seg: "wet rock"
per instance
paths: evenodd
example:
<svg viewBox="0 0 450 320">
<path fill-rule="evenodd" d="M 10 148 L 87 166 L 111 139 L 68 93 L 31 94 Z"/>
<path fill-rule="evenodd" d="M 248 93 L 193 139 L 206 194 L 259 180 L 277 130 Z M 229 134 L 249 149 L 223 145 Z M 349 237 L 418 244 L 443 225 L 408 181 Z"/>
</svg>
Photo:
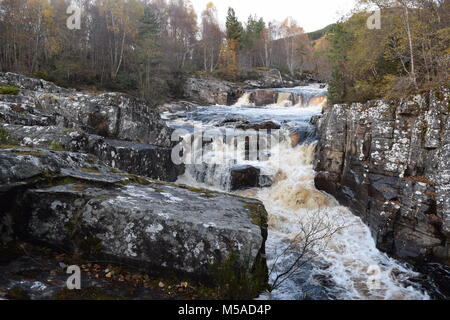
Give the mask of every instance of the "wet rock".
<svg viewBox="0 0 450 320">
<path fill-rule="evenodd" d="M 291 147 L 293 147 L 293 148 L 299 144 L 301 137 L 301 136 L 299 132 L 293 132 L 289 135 L 291 142 Z"/>
<path fill-rule="evenodd" d="M 265 106 L 273 104 L 277 102 L 278 92 L 273 90 L 256 90 L 252 96 L 252 97 L 254 101 L 250 101 L 255 103 L 255 106 Z"/>
<path fill-rule="evenodd" d="M 334 195 L 340 202 L 349 207 L 370 226 L 380 249 L 403 259 L 414 261 L 433 260 L 448 261 L 449 256 L 450 204 L 450 145 L 449 126 L 445 126 L 449 121 L 449 111 L 448 107 L 450 92 L 444 88 L 437 91 L 400 100 L 371 101 L 363 104 L 337 105 L 325 107 L 323 116 L 317 122 L 319 141 L 315 164 L 317 174 L 315 181 L 317 187 Z"/>
<path fill-rule="evenodd" d="M 268 187 L 272 184 L 272 180 L 267 176 L 262 175 L 260 169 L 249 165 L 242 166 L 236 166 L 232 168 L 230 173 L 231 181 L 230 186 L 232 191 L 251 188 L 260 187 Z"/>
<path fill-rule="evenodd" d="M 189 101 L 180 100 L 178 101 L 166 103 L 158 108 L 162 111 L 171 111 L 169 112 L 178 111 L 186 111 L 196 107 L 198 107 L 198 105 L 194 103 Z"/>
<path fill-rule="evenodd" d="M 281 128 L 280 124 L 273 121 L 267 121 L 256 123 L 251 123 L 247 121 L 247 122 L 242 123 L 242 122 L 236 125 L 236 129 L 247 130 L 276 130 Z"/>
<path fill-rule="evenodd" d="M 243 118 L 227 118 L 223 120 L 218 122 L 216 125 L 218 127 L 235 127 L 238 125 L 245 125 L 250 123 L 249 121 Z"/>
<path fill-rule="evenodd" d="M 175 102 L 167 103 L 159 107 L 160 112 L 168 112 L 172 113 L 188 111 L 194 108 L 198 107 L 198 105 L 194 103 L 187 101 L 177 101 Z"/>
</svg>

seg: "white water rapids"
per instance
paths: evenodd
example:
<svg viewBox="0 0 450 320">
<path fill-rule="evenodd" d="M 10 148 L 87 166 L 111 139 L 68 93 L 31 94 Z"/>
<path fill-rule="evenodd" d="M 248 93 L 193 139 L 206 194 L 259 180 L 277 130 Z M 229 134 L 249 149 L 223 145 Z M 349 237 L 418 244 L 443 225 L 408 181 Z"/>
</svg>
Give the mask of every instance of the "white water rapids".
<svg viewBox="0 0 450 320">
<path fill-rule="evenodd" d="M 312 88 L 283 89 L 277 105 L 262 107 L 252 107 L 247 96 L 242 97 L 234 107 L 220 106 L 202 107 L 178 118 L 171 118 L 170 125 L 177 128 L 201 124 L 207 127 L 213 127 L 227 118 L 236 118 L 254 122 L 272 120 L 281 124 L 284 139 L 270 148 L 270 157 L 267 161 L 247 160 L 243 156 L 236 159 L 236 155 L 229 146 L 221 142 L 214 142 L 215 146 L 206 157 L 210 159 L 219 158 L 227 160 L 221 166 L 188 166 L 185 174 L 179 178 L 178 183 L 229 192 L 230 188 L 230 169 L 235 165 L 250 165 L 260 169 L 262 175 L 270 177 L 273 183 L 269 188 L 256 188 L 235 192 L 241 195 L 256 198 L 263 202 L 269 215 L 269 236 L 266 244 L 267 258 L 270 274 L 271 282 L 296 260 L 295 250 L 291 250 L 288 254 L 280 255 L 284 248 L 304 237 L 309 231 L 318 229 L 318 239 L 311 247 L 304 265 L 270 294 L 263 294 L 260 299 L 290 299 L 429 299 L 428 295 L 415 280 L 419 276 L 407 266 L 389 257 L 377 249 L 368 227 L 345 207 L 340 206 L 334 198 L 316 189 L 314 183 L 313 161 L 315 149 L 314 139 L 308 138 L 311 127 L 309 120 L 314 115 L 320 114 L 325 92 Z M 308 106 L 302 108 L 301 104 L 289 105 L 285 101 L 290 92 L 308 95 Z M 293 129 L 306 134 L 299 145 L 293 145 L 289 134 Z M 234 130 L 239 134 L 241 130 Z"/>
</svg>

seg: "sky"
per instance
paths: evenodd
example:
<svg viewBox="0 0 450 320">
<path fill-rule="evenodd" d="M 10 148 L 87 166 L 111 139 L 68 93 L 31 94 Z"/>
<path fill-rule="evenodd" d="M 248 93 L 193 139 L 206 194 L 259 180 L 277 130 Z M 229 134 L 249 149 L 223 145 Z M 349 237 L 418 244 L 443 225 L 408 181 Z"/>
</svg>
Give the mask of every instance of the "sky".
<svg viewBox="0 0 450 320">
<path fill-rule="evenodd" d="M 206 8 L 206 4 L 211 1 L 214 3 L 218 10 L 219 21 L 224 25 L 226 18 L 228 7 L 233 7 L 241 22 L 246 22 L 249 15 L 255 14 L 259 17 L 263 17 L 266 22 L 275 20 L 281 21 L 290 16 L 293 17 L 306 32 L 310 32 L 318 30 L 330 24 L 335 22 L 342 16 L 348 13 L 355 6 L 356 0 L 191 0 L 198 15 L 200 16 L 202 11 Z"/>
</svg>

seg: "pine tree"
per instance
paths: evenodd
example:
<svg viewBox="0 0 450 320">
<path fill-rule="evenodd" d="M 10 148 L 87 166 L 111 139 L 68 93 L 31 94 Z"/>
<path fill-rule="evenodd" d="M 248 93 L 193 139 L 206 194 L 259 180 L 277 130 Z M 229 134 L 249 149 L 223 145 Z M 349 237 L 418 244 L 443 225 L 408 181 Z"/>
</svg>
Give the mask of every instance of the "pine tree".
<svg viewBox="0 0 450 320">
<path fill-rule="evenodd" d="M 244 29 L 241 22 L 239 22 L 236 16 L 235 11 L 231 6 L 228 10 L 228 15 L 226 20 L 227 38 L 227 39 L 231 40 L 235 40 L 236 42 L 240 44 L 242 42 L 244 33 Z"/>
</svg>

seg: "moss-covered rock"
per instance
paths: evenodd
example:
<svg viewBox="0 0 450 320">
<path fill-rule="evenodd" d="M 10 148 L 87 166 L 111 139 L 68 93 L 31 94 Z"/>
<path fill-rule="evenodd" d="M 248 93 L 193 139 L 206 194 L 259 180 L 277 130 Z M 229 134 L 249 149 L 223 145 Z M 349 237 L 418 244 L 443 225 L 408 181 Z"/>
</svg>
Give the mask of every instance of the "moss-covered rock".
<svg viewBox="0 0 450 320">
<path fill-rule="evenodd" d="M 9 86 L 0 86 L 0 95 L 18 95 L 20 91 L 17 87 Z"/>
</svg>

